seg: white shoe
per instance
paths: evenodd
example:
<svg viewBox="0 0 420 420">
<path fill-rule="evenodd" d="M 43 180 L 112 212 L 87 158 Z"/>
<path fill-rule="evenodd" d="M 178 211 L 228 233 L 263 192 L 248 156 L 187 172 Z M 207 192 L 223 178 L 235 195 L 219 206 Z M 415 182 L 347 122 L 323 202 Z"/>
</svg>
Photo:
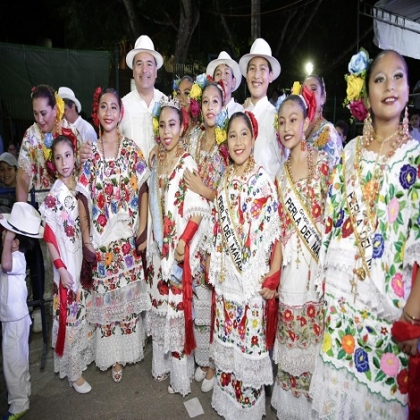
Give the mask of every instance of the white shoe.
<svg viewBox="0 0 420 420">
<path fill-rule="evenodd" d="M 194 374 L 195 381 L 199 382 L 203 381 L 205 377 L 207 372 L 202 370 L 200 366 L 198 366 L 195 372 L 195 376 Z"/>
<path fill-rule="evenodd" d="M 74 390 L 80 394 L 85 394 L 90 392 L 92 388 L 90 384 L 85 380 L 85 381 L 82 385 L 78 385 L 74 382 L 69 385 L 73 388 L 74 388 Z"/>
<path fill-rule="evenodd" d="M 208 379 L 204 378 L 203 383 L 202 381 L 201 390 L 203 392 L 208 392 L 212 390 L 213 390 L 215 379 L 215 375 L 212 379 Z"/>
<path fill-rule="evenodd" d="M 33 311 L 32 316 L 33 320 L 32 331 L 35 333 L 41 333 L 42 331 L 42 323 L 41 310 L 39 309 L 37 309 Z"/>
</svg>

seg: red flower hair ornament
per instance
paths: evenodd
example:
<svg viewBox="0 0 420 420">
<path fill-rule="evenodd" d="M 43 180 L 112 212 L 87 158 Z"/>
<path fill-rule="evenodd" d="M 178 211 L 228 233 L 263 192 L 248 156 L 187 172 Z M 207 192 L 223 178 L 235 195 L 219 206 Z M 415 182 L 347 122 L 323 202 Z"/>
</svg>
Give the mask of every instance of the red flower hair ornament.
<svg viewBox="0 0 420 420">
<path fill-rule="evenodd" d="M 257 120 L 255 116 L 252 112 L 248 111 L 244 111 L 244 112 L 250 120 L 252 129 L 252 134 L 255 140 L 257 139 L 258 135 L 258 124 Z"/>
</svg>

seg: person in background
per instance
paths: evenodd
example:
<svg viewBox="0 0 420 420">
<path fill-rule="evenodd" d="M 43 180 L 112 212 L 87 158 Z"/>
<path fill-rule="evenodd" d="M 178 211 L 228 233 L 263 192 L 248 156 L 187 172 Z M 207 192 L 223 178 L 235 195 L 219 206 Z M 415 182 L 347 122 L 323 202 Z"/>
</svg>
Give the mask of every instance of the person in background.
<svg viewBox="0 0 420 420">
<path fill-rule="evenodd" d="M 415 139 L 419 141 L 420 141 L 420 131 L 419 127 L 420 123 L 420 111 L 415 110 L 411 113 L 410 120 L 410 124 L 412 129 L 411 132 L 411 136 Z"/>
<path fill-rule="evenodd" d="M 218 58 L 212 61 L 207 65 L 206 72 L 207 75 L 212 77 L 216 82 L 223 81 L 225 94 L 224 103 L 224 108 L 227 110 L 229 118 L 234 113 L 243 111 L 243 106 L 235 101 L 232 95 L 232 93 L 238 89 L 241 83 L 242 79 L 241 71 L 237 62 L 233 60 L 227 52 L 223 51 L 219 54 Z"/>
<path fill-rule="evenodd" d="M 5 152 L 0 155 L 0 188 L 16 188 L 17 167 L 18 163 L 15 157 L 11 153 Z M 0 194 L 0 213 L 10 213 L 13 205 L 16 201 L 16 192 L 15 191 L 11 192 Z"/>
<path fill-rule="evenodd" d="M 60 87 L 58 91 L 58 95 L 63 99 L 65 104 L 64 113 L 65 117 L 69 123 L 76 127 L 81 137 L 83 142 L 87 142 L 89 139 L 93 142 L 97 140 L 97 135 L 95 130 L 93 126 L 87 121 L 80 116 L 82 110 L 82 106 L 79 100 L 75 96 L 74 91 L 67 87 Z"/>
<path fill-rule="evenodd" d="M 343 120 L 337 120 L 335 124 L 335 128 L 338 134 L 341 139 L 341 142 L 344 148 L 345 144 L 346 145 L 348 133 L 348 124 Z"/>
<path fill-rule="evenodd" d="M 12 143 L 10 144 L 9 145 L 7 151 L 8 152 L 13 155 L 17 160 L 18 156 L 18 145 L 16 143 Z"/>
<path fill-rule="evenodd" d="M 332 166 L 337 162 L 341 155 L 343 145 L 333 124 L 325 119 L 323 115 L 323 108 L 326 101 L 326 92 L 324 79 L 317 75 L 313 74 L 308 76 L 304 80 L 303 85 L 313 91 L 316 102 L 317 110 L 313 121 L 309 125 L 305 132 L 306 140 L 308 143 L 314 146 L 316 150 L 326 150 L 330 157 Z"/>
<path fill-rule="evenodd" d="M 273 56 L 269 45 L 263 38 L 259 38 L 254 41 L 251 47 L 250 53 L 241 57 L 239 64 L 242 75 L 246 78 L 248 89 L 250 93 L 250 99 L 244 108 L 254 114 L 258 122 L 259 130 L 259 137 L 255 144 L 254 156 L 257 164 L 262 166 L 273 179 L 275 175 L 284 163 L 286 157 L 277 141 L 276 128 L 275 130 L 276 109 L 269 101 L 267 95 L 267 91 L 270 84 L 280 75 L 281 67 L 277 59 Z"/>
<path fill-rule="evenodd" d="M 155 105 L 165 95 L 154 87 L 157 77 L 157 71 L 163 66 L 163 57 L 159 52 L 155 51 L 153 41 L 146 35 L 141 35 L 137 40 L 135 44 L 135 48 L 128 52 L 126 58 L 126 62 L 128 67 L 133 70 L 133 76 L 135 83 L 136 89 L 126 95 L 122 99 L 124 114 L 121 123 L 121 130 L 123 135 L 133 140 L 141 150 L 147 162 L 150 152 L 156 144 L 154 137 L 152 118 L 152 112 Z"/>
<path fill-rule="evenodd" d="M 2 416 L 2 420 L 16 420 L 20 418 L 29 410 L 30 402 L 31 386 L 29 368 L 29 338 L 31 321 L 27 304 L 26 266 L 25 253 L 33 248 L 33 238 L 42 238 L 43 230 L 39 213 L 29 203 L 17 202 L 13 207 L 10 215 L 0 216 L 0 223 L 4 229 L 2 236 L 2 249 L 0 273 L 0 319 L 2 326 L 2 348 L 3 370 L 8 393 L 9 408 L 7 413 Z"/>
</svg>

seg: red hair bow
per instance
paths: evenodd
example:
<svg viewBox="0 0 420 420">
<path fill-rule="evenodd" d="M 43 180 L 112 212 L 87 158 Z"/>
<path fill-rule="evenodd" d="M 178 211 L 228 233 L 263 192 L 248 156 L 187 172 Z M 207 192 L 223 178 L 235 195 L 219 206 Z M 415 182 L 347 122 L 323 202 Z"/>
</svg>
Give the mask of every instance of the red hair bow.
<svg viewBox="0 0 420 420">
<path fill-rule="evenodd" d="M 252 112 L 248 111 L 245 111 L 245 113 L 249 118 L 250 119 L 253 130 L 254 139 L 256 140 L 258 136 L 258 124 L 257 120 L 255 116 Z"/>
</svg>

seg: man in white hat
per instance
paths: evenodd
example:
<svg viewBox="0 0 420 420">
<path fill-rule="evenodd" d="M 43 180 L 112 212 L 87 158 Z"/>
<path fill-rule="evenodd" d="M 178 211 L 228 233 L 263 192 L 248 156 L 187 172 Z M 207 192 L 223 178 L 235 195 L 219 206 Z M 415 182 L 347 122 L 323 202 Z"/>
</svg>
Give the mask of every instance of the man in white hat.
<svg viewBox="0 0 420 420">
<path fill-rule="evenodd" d="M 82 106 L 79 100 L 75 96 L 74 91 L 67 87 L 60 87 L 58 91 L 58 95 L 63 99 L 65 104 L 64 113 L 66 120 L 71 124 L 76 127 L 82 138 L 83 142 L 87 142 L 88 140 L 95 141 L 97 140 L 97 134 L 93 126 L 87 121 L 80 116 L 82 110 Z"/>
<path fill-rule="evenodd" d="M 242 75 L 238 63 L 232 59 L 228 53 L 222 50 L 217 58 L 209 63 L 206 70 L 206 74 L 212 77 L 217 82 L 222 79 L 225 87 L 225 102 L 224 107 L 227 111 L 230 118 L 235 112 L 240 112 L 244 110 L 243 106 L 235 101 L 231 94 L 241 85 Z"/>
<path fill-rule="evenodd" d="M 250 53 L 242 56 L 239 62 L 239 66 L 242 74 L 246 79 L 248 89 L 250 93 L 250 100 L 244 108 L 254 113 L 258 122 L 258 137 L 255 143 L 254 156 L 257 163 L 262 166 L 269 174 L 273 178 L 285 161 L 285 157 L 281 151 L 276 135 L 275 122 L 276 109 L 269 101 L 267 95 L 268 85 L 279 76 L 281 71 L 281 66 L 277 59 L 273 57 L 269 44 L 263 38 L 257 38 L 254 42 L 251 47 Z"/>
<path fill-rule="evenodd" d="M 152 111 L 155 103 L 160 101 L 164 94 L 155 88 L 155 83 L 157 76 L 157 70 L 161 68 L 163 64 L 163 57 L 154 49 L 154 45 L 151 39 L 146 35 L 142 35 L 137 39 L 134 49 L 128 52 L 126 59 L 127 66 L 133 70 L 133 76 L 135 83 L 136 89 L 123 97 L 124 113 L 121 124 L 122 133 L 127 137 L 133 139 L 140 148 L 147 161 L 151 149 L 155 146 L 152 119 Z"/>
</svg>

